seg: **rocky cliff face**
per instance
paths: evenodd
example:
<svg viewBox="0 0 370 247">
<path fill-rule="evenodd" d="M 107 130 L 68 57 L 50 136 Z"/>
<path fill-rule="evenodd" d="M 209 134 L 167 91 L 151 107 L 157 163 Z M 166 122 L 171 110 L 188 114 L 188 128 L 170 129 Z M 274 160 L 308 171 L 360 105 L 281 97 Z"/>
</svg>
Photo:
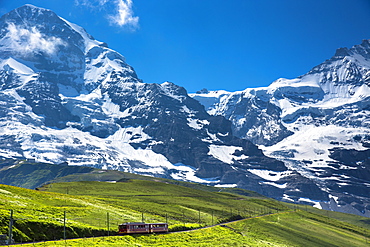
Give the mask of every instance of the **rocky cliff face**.
<svg viewBox="0 0 370 247">
<path fill-rule="evenodd" d="M 365 194 L 370 191 L 368 158 L 369 138 L 369 104 L 370 90 L 369 86 L 370 66 L 370 51 L 369 40 L 364 40 L 362 44 L 354 46 L 350 49 L 344 48 L 338 49 L 332 58 L 315 67 L 306 74 L 294 79 L 279 79 L 266 88 L 247 89 L 243 91 L 230 93 L 223 91 L 209 92 L 203 91 L 191 96 L 200 101 L 211 115 L 223 116 L 232 121 L 233 133 L 258 145 L 267 156 L 283 161 L 288 168 L 297 172 L 307 179 L 315 182 L 330 199 L 325 201 L 320 200 L 311 202 L 320 204 L 320 207 L 369 215 L 369 199 Z M 285 196 L 285 200 L 291 200 L 290 196 Z M 307 197 L 313 199 L 312 195 Z"/>
</svg>

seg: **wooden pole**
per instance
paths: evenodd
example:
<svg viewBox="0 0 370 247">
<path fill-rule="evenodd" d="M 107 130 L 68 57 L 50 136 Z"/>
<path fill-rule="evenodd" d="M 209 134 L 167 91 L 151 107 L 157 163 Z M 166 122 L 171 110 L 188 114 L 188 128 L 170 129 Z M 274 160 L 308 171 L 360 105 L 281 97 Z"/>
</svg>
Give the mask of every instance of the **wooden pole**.
<svg viewBox="0 0 370 247">
<path fill-rule="evenodd" d="M 66 240 L 66 211 L 64 211 L 64 240 Z"/>
<path fill-rule="evenodd" d="M 109 212 L 107 212 L 107 223 L 108 235 L 109 237 L 110 232 L 109 219 Z"/>
<path fill-rule="evenodd" d="M 8 240 L 8 245 L 12 244 L 12 236 L 13 220 L 13 211 L 11 208 L 10 213 L 9 225 Z"/>
</svg>

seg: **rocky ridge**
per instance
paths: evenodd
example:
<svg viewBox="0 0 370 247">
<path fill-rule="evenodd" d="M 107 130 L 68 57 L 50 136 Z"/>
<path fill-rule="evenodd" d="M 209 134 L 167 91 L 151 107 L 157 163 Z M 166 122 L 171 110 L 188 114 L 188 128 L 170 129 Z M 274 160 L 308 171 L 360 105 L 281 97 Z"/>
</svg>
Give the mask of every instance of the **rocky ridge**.
<svg viewBox="0 0 370 247">
<path fill-rule="evenodd" d="M 368 215 L 369 205 L 368 195 L 370 184 L 370 169 L 368 156 L 369 146 L 369 109 L 370 90 L 369 86 L 370 66 L 370 46 L 369 40 L 365 40 L 360 44 L 349 49 L 345 48 L 338 49 L 333 57 L 315 67 L 306 74 L 294 79 L 279 79 L 267 87 L 250 89 L 238 92 L 215 91 L 211 92 L 203 90 L 191 96 L 200 101 L 211 115 L 223 116 L 232 121 L 233 133 L 238 137 L 249 140 L 260 147 L 267 156 L 283 161 L 288 168 L 297 172 L 309 180 L 313 181 L 331 198 L 326 201 L 317 201 L 319 207 L 341 211 L 348 211 Z M 275 186 L 283 186 L 281 181 Z M 293 198 L 285 197 L 288 201 Z"/>
</svg>

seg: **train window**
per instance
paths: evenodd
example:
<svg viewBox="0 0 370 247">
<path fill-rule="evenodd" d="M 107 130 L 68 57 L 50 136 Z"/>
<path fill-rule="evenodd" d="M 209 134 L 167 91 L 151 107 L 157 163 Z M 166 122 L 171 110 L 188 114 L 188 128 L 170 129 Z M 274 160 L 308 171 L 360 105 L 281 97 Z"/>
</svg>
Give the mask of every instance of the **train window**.
<svg viewBox="0 0 370 247">
<path fill-rule="evenodd" d="M 146 228 L 146 226 L 144 225 L 133 225 L 134 229 L 139 229 Z"/>
<path fill-rule="evenodd" d="M 166 224 L 152 224 L 151 227 L 154 228 L 161 228 L 166 227 Z"/>
</svg>

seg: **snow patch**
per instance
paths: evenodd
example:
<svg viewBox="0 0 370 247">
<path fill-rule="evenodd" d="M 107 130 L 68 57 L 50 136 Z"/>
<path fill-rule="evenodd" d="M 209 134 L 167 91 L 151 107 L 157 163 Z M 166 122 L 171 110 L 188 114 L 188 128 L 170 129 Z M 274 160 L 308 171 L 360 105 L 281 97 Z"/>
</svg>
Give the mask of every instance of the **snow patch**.
<svg viewBox="0 0 370 247">
<path fill-rule="evenodd" d="M 285 201 L 295 202 L 294 201 L 294 199 L 290 198 L 290 196 L 286 194 L 283 194 L 282 200 Z"/>
<path fill-rule="evenodd" d="M 237 149 L 238 150 L 241 151 L 242 149 L 241 147 L 231 146 L 214 145 L 210 145 L 208 155 L 211 155 L 215 158 L 225 163 L 232 164 L 234 163 L 234 159 L 236 160 L 241 159 L 246 157 L 247 156 L 241 157 L 240 157 L 233 155 Z"/>
<path fill-rule="evenodd" d="M 75 31 L 81 35 L 84 41 L 85 45 L 85 53 L 91 49 L 95 46 L 99 46 L 103 44 L 103 42 L 100 42 L 93 39 L 83 28 L 60 17 L 59 18 L 65 22 Z"/>
<path fill-rule="evenodd" d="M 306 160 L 312 162 L 304 164 L 308 167 L 328 167 L 327 162 L 334 161 L 329 157 L 330 153 L 329 150 L 333 148 L 343 146 L 345 145 L 347 149 L 365 150 L 361 143 L 351 141 L 351 137 L 369 132 L 366 128 L 360 127 L 356 128 L 336 126 L 337 125 L 315 126 L 301 126 L 301 131 L 298 131 L 276 144 L 271 146 L 260 146 L 266 156 L 280 159 L 283 158 L 287 158 L 298 161 Z"/>
<path fill-rule="evenodd" d="M 106 139 L 109 142 L 119 146 L 120 148 L 123 147 L 118 145 L 119 143 L 125 144 L 126 143 L 140 143 L 146 140 L 148 140 L 152 138 L 144 132 L 142 126 L 138 126 L 140 127 L 133 127 L 121 128 L 117 131 L 111 136 Z"/>
<path fill-rule="evenodd" d="M 286 171 L 280 172 L 267 170 L 253 169 L 248 169 L 248 171 L 266 180 L 272 181 L 276 181 L 280 180 L 280 179 L 285 177 L 291 175 L 292 172 L 290 171 Z"/>
<path fill-rule="evenodd" d="M 314 200 L 307 198 L 300 198 L 299 197 L 298 202 L 305 202 L 311 204 L 313 204 L 313 207 L 320 209 L 322 209 L 320 202 L 321 201 Z"/>
<path fill-rule="evenodd" d="M 35 73 L 32 69 L 14 59 L 15 58 L 9 58 L 0 62 L 0 67 L 4 69 L 4 70 L 8 70 L 11 68 L 15 73 L 23 75 L 30 75 Z"/>
<path fill-rule="evenodd" d="M 283 189 L 287 187 L 287 183 L 282 184 L 278 184 L 273 182 L 261 182 L 261 184 L 265 184 L 273 186 L 278 188 Z"/>
<path fill-rule="evenodd" d="M 178 171 L 171 174 L 171 177 L 176 180 L 189 181 L 199 183 L 208 184 L 213 183 L 217 183 L 220 181 L 214 178 L 207 178 L 209 179 L 204 178 L 200 178 L 195 175 L 196 171 L 196 169 L 190 166 L 187 166 L 181 163 L 178 163 L 174 165 Z"/>
<path fill-rule="evenodd" d="M 123 118 L 128 116 L 128 110 L 124 112 L 121 112 L 120 110 L 120 106 L 112 102 L 111 98 L 106 94 L 105 93 L 103 100 L 102 109 L 104 113 L 108 116 L 115 118 Z"/>
<path fill-rule="evenodd" d="M 338 201 L 339 197 L 331 195 L 332 194 L 329 194 L 329 198 L 334 200 L 337 206 L 340 207 L 340 204 L 339 206 Z"/>
<path fill-rule="evenodd" d="M 208 125 L 210 124 L 208 120 L 202 120 L 190 118 L 187 118 L 189 128 L 190 127 L 195 129 L 199 129 L 198 130 L 203 128 L 205 126 L 203 125 Z"/>
<path fill-rule="evenodd" d="M 214 186 L 214 187 L 225 188 L 236 188 L 237 186 L 237 184 L 217 184 L 215 185 Z"/>
</svg>

